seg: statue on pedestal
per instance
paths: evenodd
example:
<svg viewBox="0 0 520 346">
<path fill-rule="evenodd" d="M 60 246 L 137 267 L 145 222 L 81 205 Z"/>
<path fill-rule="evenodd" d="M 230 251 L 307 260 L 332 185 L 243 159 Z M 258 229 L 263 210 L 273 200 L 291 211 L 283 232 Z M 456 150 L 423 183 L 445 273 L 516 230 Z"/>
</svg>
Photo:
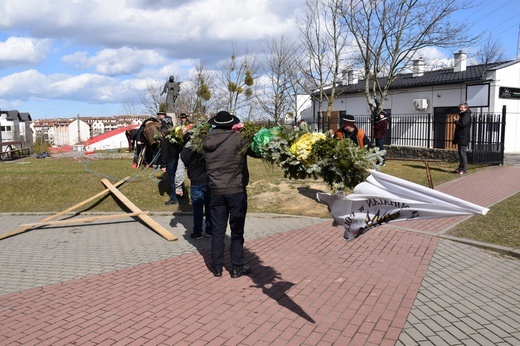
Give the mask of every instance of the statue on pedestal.
<svg viewBox="0 0 520 346">
<path fill-rule="evenodd" d="M 174 113 L 174 106 L 176 99 L 178 96 L 180 92 L 180 82 L 176 82 L 173 75 L 171 75 L 168 80 L 165 84 L 163 90 L 161 94 L 162 96 L 165 92 L 166 94 L 166 101 L 165 101 L 167 109 L 167 113 Z"/>
</svg>

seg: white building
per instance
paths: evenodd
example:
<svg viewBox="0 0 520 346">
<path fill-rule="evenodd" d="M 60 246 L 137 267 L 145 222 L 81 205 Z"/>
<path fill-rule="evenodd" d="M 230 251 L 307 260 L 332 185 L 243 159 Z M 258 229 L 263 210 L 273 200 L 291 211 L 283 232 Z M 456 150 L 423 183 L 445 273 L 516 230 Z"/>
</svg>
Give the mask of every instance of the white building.
<svg viewBox="0 0 520 346">
<path fill-rule="evenodd" d="M 78 118 L 74 118 L 72 119 L 68 119 L 61 121 L 54 122 L 53 131 L 53 144 L 58 146 L 69 145 L 73 145 L 85 142 L 90 138 L 90 129 L 89 125 Z"/>
<path fill-rule="evenodd" d="M 300 120 L 304 120 L 308 121 L 308 119 L 302 118 L 302 112 L 304 112 L 311 107 L 312 103 L 312 99 L 310 95 L 296 95 L 295 101 L 296 109 L 296 114 L 292 115 L 292 117 L 288 115 L 286 115 L 284 121 L 286 125 L 293 125 L 299 123 Z"/>
<path fill-rule="evenodd" d="M 16 110 L 4 111 L 0 111 L 0 142 L 4 142 L 21 141 L 24 148 L 30 148 L 33 143 L 33 134 L 30 125 L 32 120 L 29 113 L 21 113 Z"/>
<path fill-rule="evenodd" d="M 402 74 L 393 82 L 384 104 L 384 110 L 393 115 L 416 117 L 424 116 L 429 114 L 444 121 L 454 114 L 458 114 L 458 105 L 463 102 L 467 102 L 473 114 L 480 113 L 492 113 L 501 114 L 504 106 L 506 106 L 506 119 L 504 153 L 520 152 L 520 120 L 520 59 L 506 62 L 499 62 L 482 65 L 466 66 L 466 54 L 460 51 L 454 55 L 454 68 L 425 72 L 422 60 L 414 61 L 413 72 L 408 74 Z M 324 116 L 327 104 L 322 102 L 322 114 L 318 114 L 318 106 L 316 102 L 302 114 L 302 118 L 315 125 L 320 130 L 331 128 L 335 130 L 340 126 L 341 117 L 347 114 L 351 114 L 358 118 L 370 118 L 370 112 L 365 96 L 362 92 L 366 81 L 349 78 L 349 82 L 337 88 L 338 96 L 334 102 L 332 115 L 329 120 Z"/>
<path fill-rule="evenodd" d="M 132 125 L 139 126 L 146 119 L 151 117 L 147 115 L 133 116 L 127 115 L 125 116 L 101 117 L 82 117 L 78 116 L 74 118 L 59 118 L 35 120 L 30 125 L 35 135 L 38 140 L 43 140 L 51 145 L 60 146 L 70 146 L 84 143 L 88 139 L 95 137 L 110 131 L 116 129 Z"/>
<path fill-rule="evenodd" d="M 141 125 L 131 125 L 129 126 L 121 127 L 116 129 L 94 137 L 88 140 L 85 144 L 85 150 L 87 151 L 104 150 L 129 148 L 128 140 L 126 136 L 126 131 L 134 129 Z"/>
</svg>

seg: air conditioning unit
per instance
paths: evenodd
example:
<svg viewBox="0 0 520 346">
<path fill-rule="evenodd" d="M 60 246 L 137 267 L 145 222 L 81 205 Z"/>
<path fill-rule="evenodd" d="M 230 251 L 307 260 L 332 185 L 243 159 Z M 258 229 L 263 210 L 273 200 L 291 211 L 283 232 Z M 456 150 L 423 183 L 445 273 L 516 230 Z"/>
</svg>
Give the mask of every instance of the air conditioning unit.
<svg viewBox="0 0 520 346">
<path fill-rule="evenodd" d="M 428 107 L 428 100 L 426 99 L 414 99 L 413 102 L 413 106 L 415 110 L 425 111 Z"/>
</svg>

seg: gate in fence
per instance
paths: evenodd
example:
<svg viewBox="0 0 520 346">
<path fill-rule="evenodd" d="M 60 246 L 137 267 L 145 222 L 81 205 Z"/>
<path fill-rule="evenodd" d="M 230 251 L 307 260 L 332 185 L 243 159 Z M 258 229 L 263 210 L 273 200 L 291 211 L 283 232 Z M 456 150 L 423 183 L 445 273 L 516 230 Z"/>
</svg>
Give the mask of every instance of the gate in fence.
<svg viewBox="0 0 520 346">
<path fill-rule="evenodd" d="M 506 109 L 504 105 L 502 114 L 484 114 L 486 113 L 477 114 L 472 117 L 471 141 L 472 159 L 472 164 L 502 164 L 504 160 L 505 127 L 506 121 Z"/>
</svg>

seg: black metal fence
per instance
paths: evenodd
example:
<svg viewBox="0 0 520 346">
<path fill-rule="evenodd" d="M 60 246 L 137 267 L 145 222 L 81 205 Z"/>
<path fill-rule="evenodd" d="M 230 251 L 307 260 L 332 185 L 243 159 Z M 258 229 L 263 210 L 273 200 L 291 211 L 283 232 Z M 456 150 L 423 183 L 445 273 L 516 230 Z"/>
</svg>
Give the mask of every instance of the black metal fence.
<svg viewBox="0 0 520 346">
<path fill-rule="evenodd" d="M 454 130 L 453 118 L 456 114 L 438 113 L 440 114 L 392 114 L 389 120 L 389 127 L 384 140 L 385 145 L 456 150 L 457 146 L 452 143 Z M 502 114 L 492 113 L 472 113 L 471 136 L 469 148 L 470 153 L 468 157 L 471 164 L 497 164 L 503 162 L 504 154 L 504 142 L 506 111 L 504 106 Z M 373 123 L 371 117 L 367 115 L 355 115 L 357 127 L 363 129 L 369 137 L 373 139 Z"/>
<path fill-rule="evenodd" d="M 472 163 L 475 164 L 482 163 L 499 164 L 503 163 L 504 159 L 505 129 L 506 122 L 505 121 L 506 117 L 505 106 L 502 114 L 478 114 L 472 118 L 472 140 L 471 144 L 472 156 Z"/>
</svg>

